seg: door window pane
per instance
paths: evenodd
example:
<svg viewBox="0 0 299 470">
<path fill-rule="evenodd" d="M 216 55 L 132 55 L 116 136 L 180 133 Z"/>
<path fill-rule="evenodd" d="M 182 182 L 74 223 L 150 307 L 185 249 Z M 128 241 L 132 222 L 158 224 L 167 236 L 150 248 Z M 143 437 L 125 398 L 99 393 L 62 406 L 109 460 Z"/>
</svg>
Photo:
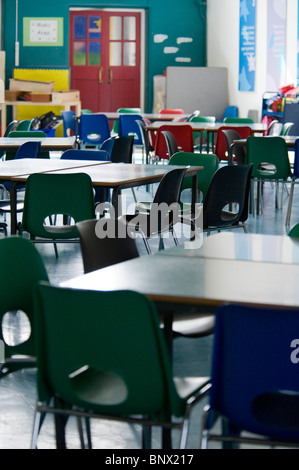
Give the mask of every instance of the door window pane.
<svg viewBox="0 0 299 470">
<path fill-rule="evenodd" d="M 89 57 L 88 61 L 89 65 L 100 65 L 101 63 L 101 43 L 99 42 L 90 42 L 89 45 Z"/>
<path fill-rule="evenodd" d="M 136 39 L 136 18 L 134 17 L 124 17 L 124 40 L 135 41 Z"/>
<path fill-rule="evenodd" d="M 136 64 L 136 43 L 134 42 L 128 42 L 124 43 L 124 65 L 127 66 L 135 66 Z"/>
<path fill-rule="evenodd" d="M 84 42 L 74 42 L 73 51 L 73 64 L 76 65 L 86 65 L 86 43 Z"/>
<path fill-rule="evenodd" d="M 89 19 L 89 27 L 88 31 L 89 35 L 89 39 L 99 39 L 101 38 L 102 24 L 102 20 L 100 16 L 90 16 Z"/>
<path fill-rule="evenodd" d="M 116 40 L 118 41 L 122 39 L 122 18 L 118 16 L 111 16 L 110 19 L 109 40 Z"/>
<path fill-rule="evenodd" d="M 109 63 L 110 66 L 121 66 L 122 64 L 122 43 L 120 42 L 110 42 L 110 46 Z"/>
<path fill-rule="evenodd" d="M 74 39 L 86 39 L 86 17 L 84 16 L 75 16 L 74 19 Z"/>
</svg>

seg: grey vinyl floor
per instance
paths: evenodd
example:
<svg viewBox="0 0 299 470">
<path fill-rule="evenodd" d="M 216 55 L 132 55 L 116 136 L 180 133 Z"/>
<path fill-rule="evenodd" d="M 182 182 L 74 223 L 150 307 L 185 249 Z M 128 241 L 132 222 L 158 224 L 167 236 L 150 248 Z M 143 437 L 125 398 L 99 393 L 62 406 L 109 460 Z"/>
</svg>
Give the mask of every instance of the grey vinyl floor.
<svg viewBox="0 0 299 470">
<path fill-rule="evenodd" d="M 30 449 L 36 397 L 36 369 L 14 372 L 2 379 L 0 385 L 0 449 Z M 213 336 L 197 339 L 189 339 L 177 338 L 174 342 L 174 352 L 173 365 L 175 374 L 182 375 L 209 375 L 210 371 Z M 59 245 L 59 258 L 55 259 L 53 245 L 36 245 L 42 256 L 51 282 L 57 284 L 64 280 L 72 278 L 83 273 L 83 265 L 79 245 L 75 244 Z M 93 420 L 92 425 L 93 447 L 97 449 L 139 449 L 141 445 L 141 435 L 139 426 L 99 421 Z M 270 185 L 266 185 L 264 197 L 264 205 L 263 214 L 255 217 L 249 214 L 248 225 L 249 232 L 285 235 L 288 231 L 285 226 L 285 219 L 288 200 L 288 192 L 284 191 L 282 209 L 276 210 L 274 204 L 274 190 Z M 38 449 L 55 449 L 53 418 L 49 415 L 45 421 L 39 437 L 38 444 Z M 188 449 L 198 449 L 202 410 L 204 402 L 196 408 L 192 416 L 188 444 Z M 71 449 L 80 449 L 80 444 L 75 420 L 71 419 L 67 426 L 67 446 Z M 299 220 L 299 190 L 295 190 L 291 226 Z M 139 200 L 150 199 L 152 195 L 143 187 L 136 190 L 136 195 Z M 153 444 L 154 449 L 160 449 L 160 431 L 155 429 Z M 131 202 L 132 194 L 130 190 L 124 191 L 127 201 Z M 177 437 L 174 432 L 174 448 L 177 443 Z M 140 243 L 140 252 L 145 249 Z"/>
</svg>

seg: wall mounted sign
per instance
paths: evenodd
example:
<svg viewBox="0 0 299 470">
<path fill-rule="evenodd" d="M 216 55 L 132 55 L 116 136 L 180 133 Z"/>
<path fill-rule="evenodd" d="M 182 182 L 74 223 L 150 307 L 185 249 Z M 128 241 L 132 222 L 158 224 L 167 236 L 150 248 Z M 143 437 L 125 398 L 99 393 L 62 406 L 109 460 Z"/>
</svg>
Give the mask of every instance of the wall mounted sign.
<svg viewBox="0 0 299 470">
<path fill-rule="evenodd" d="M 286 0 L 268 0 L 267 11 L 268 22 L 267 31 L 267 77 L 266 82 L 267 90 L 271 91 L 275 91 L 286 84 L 286 23 L 287 5 Z"/>
<path fill-rule="evenodd" d="M 256 0 L 240 0 L 240 38 L 239 45 L 240 43 L 239 56 L 239 91 L 248 91 L 253 92 L 255 87 L 256 56 Z"/>
<path fill-rule="evenodd" d="M 63 46 L 63 18 L 26 18 L 26 16 L 23 20 L 23 46 L 56 46 Z"/>
</svg>

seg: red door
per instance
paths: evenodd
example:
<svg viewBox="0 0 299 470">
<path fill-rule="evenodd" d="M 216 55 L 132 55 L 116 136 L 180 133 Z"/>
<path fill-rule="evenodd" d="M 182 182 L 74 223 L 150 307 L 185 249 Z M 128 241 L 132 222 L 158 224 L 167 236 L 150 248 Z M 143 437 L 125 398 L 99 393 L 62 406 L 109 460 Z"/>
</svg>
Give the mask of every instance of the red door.
<svg viewBox="0 0 299 470">
<path fill-rule="evenodd" d="M 140 107 L 140 48 L 141 20 L 139 12 L 112 11 L 96 10 L 70 11 L 70 55 L 71 77 L 71 88 L 80 90 L 82 109 L 89 109 L 95 112 L 104 111 L 113 112 L 122 107 Z"/>
</svg>

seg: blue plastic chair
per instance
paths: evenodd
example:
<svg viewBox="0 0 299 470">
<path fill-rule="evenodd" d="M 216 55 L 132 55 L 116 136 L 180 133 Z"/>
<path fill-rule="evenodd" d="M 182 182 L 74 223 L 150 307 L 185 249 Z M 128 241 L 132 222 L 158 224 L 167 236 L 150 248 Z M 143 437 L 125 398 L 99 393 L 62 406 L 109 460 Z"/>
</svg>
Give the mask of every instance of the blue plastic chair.
<svg viewBox="0 0 299 470">
<path fill-rule="evenodd" d="M 84 147 L 88 146 L 95 147 L 99 148 L 104 141 L 110 137 L 110 131 L 109 122 L 107 116 L 103 114 L 98 114 L 81 114 L 80 121 L 80 141 Z"/>
<path fill-rule="evenodd" d="M 289 196 L 288 206 L 287 210 L 286 221 L 285 223 L 288 227 L 290 224 L 291 214 L 292 208 L 293 198 L 296 181 L 299 177 L 299 139 L 296 139 L 294 147 L 294 161 L 293 170 L 291 178 L 291 184 Z"/>
<path fill-rule="evenodd" d="M 103 150 L 81 149 L 69 149 L 62 153 L 61 158 L 62 159 L 76 160 L 105 161 L 109 161 L 109 154 L 107 151 Z"/>
<path fill-rule="evenodd" d="M 74 111 L 68 110 L 70 111 L 61 111 L 61 114 L 63 122 L 63 133 L 64 137 L 66 137 L 74 135 L 76 136 L 78 132 L 77 131 L 76 113 Z"/>
<path fill-rule="evenodd" d="M 209 440 L 216 436 L 220 439 L 267 445 L 273 445 L 273 441 L 279 441 L 281 445 L 290 443 L 298 446 L 299 436 L 299 392 L 298 369 L 298 348 L 299 340 L 295 340 L 298 329 L 298 310 L 257 308 L 238 305 L 224 305 L 217 310 L 216 316 L 209 410 L 206 410 L 202 434 L 201 448 L 206 447 Z M 214 426 L 220 417 L 227 423 L 225 432 L 216 431 Z M 247 433 L 245 437 L 242 431 L 255 434 L 255 439 L 251 440 Z"/>
<path fill-rule="evenodd" d="M 143 141 L 141 132 L 138 123 L 135 121 L 139 120 L 141 121 L 143 120 L 141 115 L 135 114 L 120 114 L 119 117 L 119 124 L 118 133 L 120 137 L 130 135 L 134 135 L 134 145 L 139 145 L 143 146 Z"/>
<path fill-rule="evenodd" d="M 110 156 L 112 156 L 111 155 L 113 148 L 116 137 L 111 137 L 105 141 L 101 146 L 101 150 L 103 150 L 107 151 Z"/>
<path fill-rule="evenodd" d="M 225 109 L 223 116 L 223 120 L 228 117 L 232 117 L 233 118 L 238 117 L 238 107 L 236 106 L 227 106 Z"/>
</svg>

